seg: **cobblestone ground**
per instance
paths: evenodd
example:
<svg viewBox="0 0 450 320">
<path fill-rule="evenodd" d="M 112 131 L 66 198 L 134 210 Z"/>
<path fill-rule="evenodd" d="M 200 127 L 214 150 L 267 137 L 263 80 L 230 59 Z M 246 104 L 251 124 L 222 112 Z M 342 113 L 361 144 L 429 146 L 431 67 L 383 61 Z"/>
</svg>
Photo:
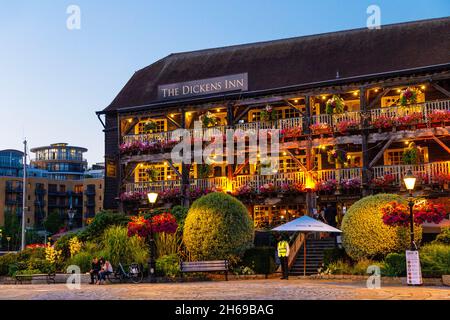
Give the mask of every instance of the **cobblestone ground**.
<svg viewBox="0 0 450 320">
<path fill-rule="evenodd" d="M 381 289 L 367 289 L 364 282 L 313 280 L 291 280 L 287 281 L 270 279 L 269 280 L 222 281 L 204 282 L 143 284 L 119 284 L 98 286 L 83 284 L 80 290 L 69 290 L 64 284 L 49 285 L 45 284 L 39 285 L 0 285 L 0 299 L 28 299 L 32 300 L 65 299 L 76 300 L 89 299 L 151 299 L 155 300 L 162 299 L 180 299 L 187 300 L 220 299 L 226 300 L 231 299 L 245 300 L 250 299 L 262 300 L 267 299 L 305 299 L 310 300 L 327 299 L 336 300 L 365 299 L 410 300 L 439 299 L 450 300 L 450 287 L 412 287 L 397 285 L 382 285 Z"/>
</svg>

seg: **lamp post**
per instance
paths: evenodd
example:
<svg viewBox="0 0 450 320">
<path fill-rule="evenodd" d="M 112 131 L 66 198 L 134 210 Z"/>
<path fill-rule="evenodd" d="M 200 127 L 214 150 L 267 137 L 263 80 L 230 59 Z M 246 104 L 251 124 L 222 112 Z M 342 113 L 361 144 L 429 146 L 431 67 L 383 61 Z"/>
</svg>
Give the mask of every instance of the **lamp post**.
<svg viewBox="0 0 450 320">
<path fill-rule="evenodd" d="M 8 236 L 5 238 L 7 239 L 8 247 L 8 251 L 10 251 L 10 242 L 11 238 L 12 237 Z"/>
<path fill-rule="evenodd" d="M 148 263 L 149 269 L 149 274 L 150 282 L 154 282 L 155 278 L 155 272 L 156 266 L 155 255 L 156 247 L 153 232 L 153 228 L 151 228 L 150 233 L 150 255 Z M 147 194 L 151 209 L 153 209 L 154 205 L 156 202 L 158 197 L 158 193 L 157 193 L 152 192 Z"/>
<path fill-rule="evenodd" d="M 411 249 L 412 251 L 417 250 L 414 239 L 414 222 L 413 211 L 414 203 L 413 192 L 415 185 L 416 181 L 416 177 L 413 175 L 411 170 L 408 170 L 407 174 L 404 176 L 403 180 L 407 189 L 409 193 L 409 199 L 408 204 L 410 211 L 410 233 Z"/>
<path fill-rule="evenodd" d="M 69 224 L 69 230 L 71 230 L 73 225 L 73 220 L 76 213 L 76 211 L 72 209 L 72 207 L 68 210 Z"/>
<path fill-rule="evenodd" d="M 1 228 L 0 231 L 0 250 L 2 246 L 2 242 L 3 234 L 2 232 L 3 232 Z"/>
</svg>

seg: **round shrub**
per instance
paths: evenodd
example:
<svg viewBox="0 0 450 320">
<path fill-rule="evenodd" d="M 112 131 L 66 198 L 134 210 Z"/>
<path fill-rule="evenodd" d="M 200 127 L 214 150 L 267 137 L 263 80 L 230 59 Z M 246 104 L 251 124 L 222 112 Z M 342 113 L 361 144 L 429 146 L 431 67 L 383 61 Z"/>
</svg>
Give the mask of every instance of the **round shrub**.
<svg viewBox="0 0 450 320">
<path fill-rule="evenodd" d="M 355 260 L 359 260 L 363 258 L 376 259 L 381 259 L 389 253 L 403 250 L 409 247 L 410 243 L 409 232 L 409 228 L 387 226 L 383 223 L 381 208 L 390 202 L 395 201 L 405 204 L 407 200 L 398 195 L 390 194 L 378 194 L 363 198 L 352 205 L 343 219 L 341 229 L 343 233 L 342 239 L 344 248 L 349 256 Z M 416 243 L 419 243 L 421 238 L 421 227 L 415 226 L 415 237 Z"/>
<path fill-rule="evenodd" d="M 422 275 L 425 277 L 438 277 L 450 274 L 450 245 L 441 244 L 437 243 L 432 243 L 423 246 L 420 250 L 420 258 L 422 270 Z"/>
<path fill-rule="evenodd" d="M 384 260 L 384 265 L 382 269 L 382 274 L 388 276 L 395 276 L 397 277 L 402 276 L 406 276 L 406 258 L 405 253 L 389 253 Z"/>
<path fill-rule="evenodd" d="M 180 275 L 180 269 L 179 260 L 177 254 L 169 254 L 171 255 L 166 255 L 161 257 L 156 260 L 156 273 L 160 276 L 164 276 L 168 277 L 173 278 L 179 275 Z"/>
<path fill-rule="evenodd" d="M 205 260 L 228 259 L 233 262 L 238 258 L 243 255 L 246 250 L 253 246 L 254 230 L 252 221 L 245 206 L 237 199 L 229 195 L 215 192 L 204 196 L 196 200 L 192 205 L 188 212 L 185 222 L 183 232 L 183 240 L 193 260 Z"/>
</svg>

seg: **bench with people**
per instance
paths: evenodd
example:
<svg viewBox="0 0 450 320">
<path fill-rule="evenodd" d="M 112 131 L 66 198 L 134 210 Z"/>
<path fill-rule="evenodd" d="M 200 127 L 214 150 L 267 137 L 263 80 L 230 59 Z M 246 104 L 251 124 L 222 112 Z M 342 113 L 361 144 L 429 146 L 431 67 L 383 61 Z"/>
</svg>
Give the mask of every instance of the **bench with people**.
<svg viewBox="0 0 450 320">
<path fill-rule="evenodd" d="M 94 257 L 91 264 L 91 268 L 90 272 L 91 280 L 90 284 L 95 284 L 100 285 L 104 283 L 109 275 L 113 273 L 113 268 L 110 262 L 106 259 L 102 257 L 99 259 L 96 257 Z"/>
</svg>

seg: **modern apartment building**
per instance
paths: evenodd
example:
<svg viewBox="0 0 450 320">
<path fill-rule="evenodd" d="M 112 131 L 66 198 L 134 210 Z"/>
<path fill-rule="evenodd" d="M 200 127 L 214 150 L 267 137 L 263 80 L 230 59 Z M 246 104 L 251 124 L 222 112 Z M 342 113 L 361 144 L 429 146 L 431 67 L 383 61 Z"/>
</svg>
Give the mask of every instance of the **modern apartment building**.
<svg viewBox="0 0 450 320">
<path fill-rule="evenodd" d="M 68 210 L 75 210 L 73 223 L 74 227 L 80 227 L 86 223 L 87 219 L 91 218 L 103 208 L 103 177 L 100 167 L 96 171 L 96 176 L 86 175 L 87 161 L 83 158 L 83 154 L 87 149 L 60 143 L 46 147 L 34 148 L 30 149 L 35 155 L 27 169 L 26 204 L 25 214 L 27 227 L 40 229 L 47 214 L 51 212 L 58 212 L 63 221 L 68 221 Z M 5 150 L 0 152 L 0 226 L 4 226 L 5 214 L 12 213 L 17 215 L 21 220 L 22 214 L 23 180 L 23 153 L 16 150 Z"/>
<path fill-rule="evenodd" d="M 145 207 L 144 194 L 150 191 L 160 192 L 160 201 L 176 204 L 192 200 L 201 193 L 216 190 L 230 193 L 246 202 L 257 227 L 273 226 L 306 213 L 313 207 L 335 203 L 341 212 L 362 196 L 382 192 L 405 193 L 402 178 L 410 169 L 418 180 L 417 194 L 448 204 L 450 175 L 450 17 L 384 26 L 379 30 L 359 29 L 279 40 L 172 54 L 136 72 L 108 107 L 97 113 L 104 126 L 106 171 L 104 207 L 124 209 Z M 171 160 L 171 147 L 180 140 L 172 135 L 175 129 L 189 129 L 195 139 L 199 137 L 204 145 L 211 142 L 207 132 L 212 126 L 224 136 L 227 129 L 251 130 L 257 133 L 267 129 L 279 129 L 280 145 L 278 166 L 269 174 L 262 174 L 261 170 L 266 164 L 261 162 L 237 164 L 216 161 L 207 168 L 202 164 L 185 165 Z M 201 121 L 205 126 L 199 130 L 194 129 L 194 121 Z"/>
</svg>

